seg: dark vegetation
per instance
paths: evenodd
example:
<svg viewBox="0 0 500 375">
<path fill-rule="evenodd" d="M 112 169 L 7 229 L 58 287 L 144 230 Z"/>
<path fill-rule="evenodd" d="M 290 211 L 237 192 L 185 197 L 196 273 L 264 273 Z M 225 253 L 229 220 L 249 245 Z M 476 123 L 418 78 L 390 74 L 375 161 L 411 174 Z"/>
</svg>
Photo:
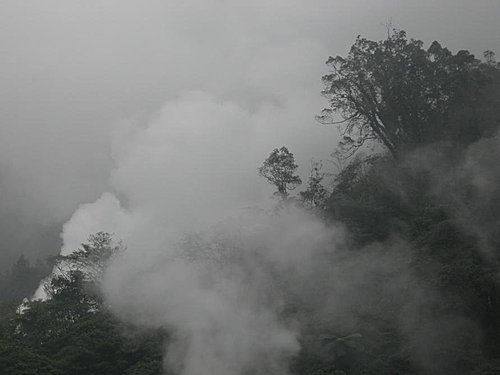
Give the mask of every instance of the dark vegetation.
<svg viewBox="0 0 500 375">
<path fill-rule="evenodd" d="M 275 186 L 281 204 L 300 204 L 326 221 L 343 223 L 349 232 L 349 245 L 354 257 L 363 257 L 368 252 L 383 251 L 384 246 L 372 246 L 397 240 L 405 242 L 410 250 L 409 271 L 425 290 L 432 290 L 437 297 L 420 308 L 413 320 L 415 340 L 408 340 L 396 318 L 406 311 L 400 300 L 386 301 L 383 293 L 378 301 L 386 310 L 375 307 L 351 311 L 357 318 L 351 327 L 343 329 L 326 328 L 311 320 L 302 335 L 302 349 L 291 365 L 291 373 L 309 375 L 375 374 L 500 374 L 500 287 L 499 283 L 500 175 L 499 167 L 500 143 L 497 133 L 500 122 L 500 71 L 491 52 L 486 52 L 482 63 L 465 50 L 454 54 L 435 41 L 427 50 L 421 41 L 409 39 L 403 31 L 392 31 L 386 40 L 376 42 L 358 37 L 347 57 L 332 57 L 327 62 L 333 71 L 323 78 L 329 106 L 319 117 L 321 122 L 339 124 L 344 135 L 336 158 L 344 165 L 328 185 L 319 163 L 314 164 L 306 188 L 296 197 L 290 197 L 290 191 L 300 183 L 293 156 L 285 147 L 274 150 L 258 172 Z M 47 286 L 48 300 L 28 303 L 23 315 L 15 312 L 23 297 L 28 297 L 48 270 L 40 265 L 33 267 L 22 256 L 2 281 L 0 321 L 0 374 L 160 374 L 162 354 L 168 341 L 167 333 L 130 327 L 109 315 L 98 288 L 100 273 L 120 249 L 111 246 L 110 236 L 101 233 L 95 236 L 76 254 L 54 260 L 64 271 Z M 440 329 L 437 333 L 425 324 L 433 320 Z"/>
<path fill-rule="evenodd" d="M 48 275 L 52 269 L 48 264 L 38 261 L 33 266 L 28 259 L 24 255 L 20 255 L 16 262 L 12 266 L 10 270 L 2 275 L 0 273 L 0 299 L 3 301 L 17 301 L 21 300 L 25 297 L 30 296 L 37 287 L 41 279 Z"/>
<path fill-rule="evenodd" d="M 71 255 L 57 259 L 58 275 L 52 278 L 46 285 L 46 293 L 50 298 L 43 301 L 34 301 L 24 305 L 20 309 L 28 308 L 20 314 L 15 312 L 20 303 L 20 299 L 3 302 L 1 306 L 0 335 L 0 374 L 117 374 L 157 374 L 161 372 L 161 362 L 166 336 L 163 331 L 139 330 L 119 322 L 107 312 L 98 289 L 98 281 L 96 277 L 105 264 L 118 249 L 112 246 L 110 236 L 104 233 L 99 233 L 91 237 L 88 244 L 84 244 L 81 250 Z M 75 269 L 84 266 L 85 272 Z M 98 253 L 105 256 L 96 257 Z"/>
</svg>

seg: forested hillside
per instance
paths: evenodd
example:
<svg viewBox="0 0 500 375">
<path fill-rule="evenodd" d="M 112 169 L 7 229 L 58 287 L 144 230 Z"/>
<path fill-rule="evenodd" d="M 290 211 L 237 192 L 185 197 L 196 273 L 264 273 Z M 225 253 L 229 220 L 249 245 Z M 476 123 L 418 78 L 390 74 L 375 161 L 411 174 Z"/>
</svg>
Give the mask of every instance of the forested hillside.
<svg viewBox="0 0 500 375">
<path fill-rule="evenodd" d="M 422 41 L 411 39 L 402 31 L 392 30 L 382 42 L 358 37 L 347 55 L 328 58 L 329 73 L 323 77 L 326 108 L 318 117 L 320 123 L 338 127 L 343 136 L 340 145 L 332 144 L 334 165 L 326 161 L 314 163 L 308 181 L 299 178 L 293 153 L 286 146 L 273 150 L 260 166 L 256 165 L 255 178 L 265 178 L 275 189 L 276 208 L 215 225 L 211 233 L 189 233 L 176 245 L 183 263 L 208 268 L 207 276 L 217 272 L 253 285 L 259 280 L 258 287 L 242 291 L 246 298 L 274 307 L 280 327 L 287 327 L 299 343 L 273 358 L 273 343 L 257 355 L 258 361 L 227 368 L 237 375 L 292 374 L 296 375 L 427 374 L 499 374 L 500 370 L 500 138 L 500 66 L 490 50 L 480 60 L 467 51 L 452 52 L 437 42 L 426 47 Z M 128 319 L 133 312 L 118 310 L 119 303 L 102 284 L 109 266 L 125 257 L 127 244 L 117 244 L 108 233 L 97 233 L 76 252 L 51 260 L 56 274 L 44 284 L 48 299 L 28 302 L 18 309 L 24 297 L 29 297 L 49 269 L 43 265 L 31 266 L 22 256 L 2 280 L 0 320 L 0 375 L 55 374 L 183 374 L 192 375 L 186 367 L 171 365 L 171 344 L 179 334 L 172 325 L 158 326 L 145 320 L 137 324 Z M 237 336 L 247 330 L 236 330 L 228 345 L 238 347 L 239 340 L 267 340 L 259 330 L 252 338 Z M 291 225 L 294 233 L 283 235 Z"/>
</svg>

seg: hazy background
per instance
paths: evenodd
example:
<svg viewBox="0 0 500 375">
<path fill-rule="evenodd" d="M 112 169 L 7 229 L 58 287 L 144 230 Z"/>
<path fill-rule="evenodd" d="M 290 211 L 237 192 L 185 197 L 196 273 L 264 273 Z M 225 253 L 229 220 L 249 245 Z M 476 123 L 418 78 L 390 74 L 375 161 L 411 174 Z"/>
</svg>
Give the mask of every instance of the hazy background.
<svg viewBox="0 0 500 375">
<path fill-rule="evenodd" d="M 320 78 L 327 71 L 324 62 L 329 55 L 345 54 L 358 33 L 373 39 L 383 39 L 387 20 L 427 43 L 436 39 L 453 50 L 468 49 L 479 56 L 486 48 L 500 53 L 500 35 L 497 24 L 500 6 L 497 0 L 401 1 L 226 1 L 222 0 L 144 1 L 115 0 L 99 1 L 47 0 L 43 2 L 4 0 L 0 4 L 0 268 L 9 267 L 21 252 L 37 259 L 58 251 L 61 228 L 80 204 L 94 202 L 105 191 L 127 195 L 122 204 L 127 208 L 152 206 L 162 194 L 180 194 L 194 185 L 214 180 L 214 174 L 227 191 L 237 192 L 225 202 L 226 206 L 259 203 L 271 194 L 272 189 L 256 177 L 256 169 L 274 147 L 287 145 L 295 155 L 306 176 L 310 158 L 325 159 L 336 145 L 336 131 L 314 122 L 314 116 L 326 105 L 319 93 L 322 87 Z M 204 213 L 211 210 L 210 189 L 198 203 Z M 110 205 L 116 204 L 110 194 L 100 198 Z M 76 233 L 67 246 L 75 246 L 81 238 Z M 173 212 L 161 216 L 164 222 L 175 216 Z M 181 205 L 176 209 L 187 209 L 194 205 Z M 159 181 L 154 186 L 140 181 Z M 206 150 L 218 150 L 208 157 Z M 210 186 L 215 195 L 219 187 Z"/>
</svg>

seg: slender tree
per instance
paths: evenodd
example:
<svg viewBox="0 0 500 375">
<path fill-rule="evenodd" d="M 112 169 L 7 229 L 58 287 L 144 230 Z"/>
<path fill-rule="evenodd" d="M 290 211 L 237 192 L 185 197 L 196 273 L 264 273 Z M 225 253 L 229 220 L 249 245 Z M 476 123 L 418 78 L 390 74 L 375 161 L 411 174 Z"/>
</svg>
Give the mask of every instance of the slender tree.
<svg viewBox="0 0 500 375">
<path fill-rule="evenodd" d="M 293 190 L 302 183 L 302 182 L 299 176 L 295 174 L 298 166 L 295 162 L 294 156 L 286 147 L 282 147 L 279 149 L 274 149 L 258 170 L 260 175 L 264 177 L 272 184 L 276 186 L 277 190 L 274 194 L 284 201 L 289 197 L 289 191 Z"/>
</svg>

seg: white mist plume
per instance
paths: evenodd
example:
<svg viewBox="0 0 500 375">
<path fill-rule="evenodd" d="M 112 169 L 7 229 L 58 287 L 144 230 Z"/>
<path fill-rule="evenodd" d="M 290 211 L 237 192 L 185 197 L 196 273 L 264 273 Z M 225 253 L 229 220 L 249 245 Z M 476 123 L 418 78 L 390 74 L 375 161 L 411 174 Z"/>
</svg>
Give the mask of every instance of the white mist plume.
<svg viewBox="0 0 500 375">
<path fill-rule="evenodd" d="M 187 92 L 174 101 L 166 103 L 161 112 L 148 123 L 119 128 L 116 133 L 116 167 L 112 174 L 111 183 L 127 205 L 125 209 L 114 195 L 106 193 L 94 203 L 82 205 L 65 225 L 63 234 L 64 252 L 76 247 L 90 233 L 101 230 L 111 232 L 124 241 L 128 249 L 126 255 L 112 266 L 104 283 L 105 294 L 112 309 L 119 317 L 140 325 L 166 326 L 174 331 L 174 343 L 168 353 L 168 365 L 176 367 L 182 374 L 238 374 L 250 369 L 264 373 L 285 373 L 288 358 L 299 350 L 294 324 L 288 326 L 279 320 L 280 296 L 274 295 L 267 270 L 259 270 L 255 260 L 220 269 L 209 263 L 194 263 L 179 259 L 176 244 L 182 234 L 200 230 L 229 216 L 241 215 L 241 209 L 263 202 L 271 192 L 264 181 L 249 185 L 249 181 L 258 180 L 256 168 L 273 144 L 273 127 L 304 118 L 302 105 L 294 102 L 293 108 L 266 103 L 253 112 L 229 101 L 217 102 L 204 92 Z M 306 242 L 325 241 L 322 224 L 303 220 L 297 223 L 295 240 L 286 242 L 287 233 L 269 235 L 255 255 L 265 256 L 264 265 L 275 265 L 279 272 L 299 272 L 299 264 L 305 267 L 310 247 Z"/>
<path fill-rule="evenodd" d="M 113 311 L 123 319 L 140 325 L 165 326 L 175 335 L 165 363 L 185 375 L 211 374 L 226 375 L 256 371 L 260 374 L 285 373 L 288 359 L 299 349 L 295 324 L 280 321 L 281 297 L 273 294 L 268 274 L 252 263 L 245 262 L 223 270 L 210 263 L 193 263 L 178 258 L 175 244 L 180 235 L 204 228 L 230 215 L 240 215 L 241 209 L 265 202 L 273 190 L 257 176 L 257 168 L 273 148 L 286 143 L 302 161 L 311 157 L 308 151 L 321 137 L 325 152 L 319 158 L 328 154 L 335 129 L 302 127 L 303 123 L 313 123 L 320 86 L 318 77 L 311 77 L 311 71 L 319 72 L 326 50 L 315 42 L 300 40 L 271 47 L 265 44 L 254 51 L 250 62 L 241 62 L 241 76 L 233 82 L 210 89 L 211 81 L 200 82 L 200 90 L 187 90 L 167 101 L 156 115 L 148 119 L 118 124 L 113 134 L 113 154 L 115 165 L 110 178 L 110 184 L 116 194 L 106 193 L 94 203 L 80 206 L 63 228 L 63 252 L 71 251 L 91 233 L 97 231 L 108 231 L 124 241 L 128 249 L 127 254 L 112 266 L 104 283 L 105 296 Z M 285 246 L 265 246 L 270 250 L 265 263 L 278 265 L 283 261 Z M 235 55 L 223 56 L 230 61 L 239 54 L 238 47 Z M 295 259 L 289 251 L 285 255 Z"/>
<path fill-rule="evenodd" d="M 336 232 L 325 228 L 323 224 L 299 212 L 289 214 L 272 217 L 264 215 L 246 215 L 238 220 L 233 218 L 228 226 L 223 224 L 216 232 L 225 237 L 217 239 L 217 233 L 205 241 L 188 240 L 182 245 L 164 242 L 162 247 L 155 250 L 143 248 L 145 252 L 152 251 L 155 255 L 143 257 L 141 252 L 128 252 L 110 267 L 104 285 L 105 296 L 112 309 L 121 318 L 141 326 L 164 327 L 172 332 L 172 341 L 168 349 L 166 365 L 180 374 L 192 375 L 203 374 L 287 374 L 288 360 L 299 350 L 297 322 L 281 319 L 288 292 L 293 291 L 296 285 L 281 285 L 279 281 L 302 280 L 311 274 L 311 267 L 320 251 L 331 244 Z M 287 280 L 283 275 L 293 275 Z"/>
</svg>

